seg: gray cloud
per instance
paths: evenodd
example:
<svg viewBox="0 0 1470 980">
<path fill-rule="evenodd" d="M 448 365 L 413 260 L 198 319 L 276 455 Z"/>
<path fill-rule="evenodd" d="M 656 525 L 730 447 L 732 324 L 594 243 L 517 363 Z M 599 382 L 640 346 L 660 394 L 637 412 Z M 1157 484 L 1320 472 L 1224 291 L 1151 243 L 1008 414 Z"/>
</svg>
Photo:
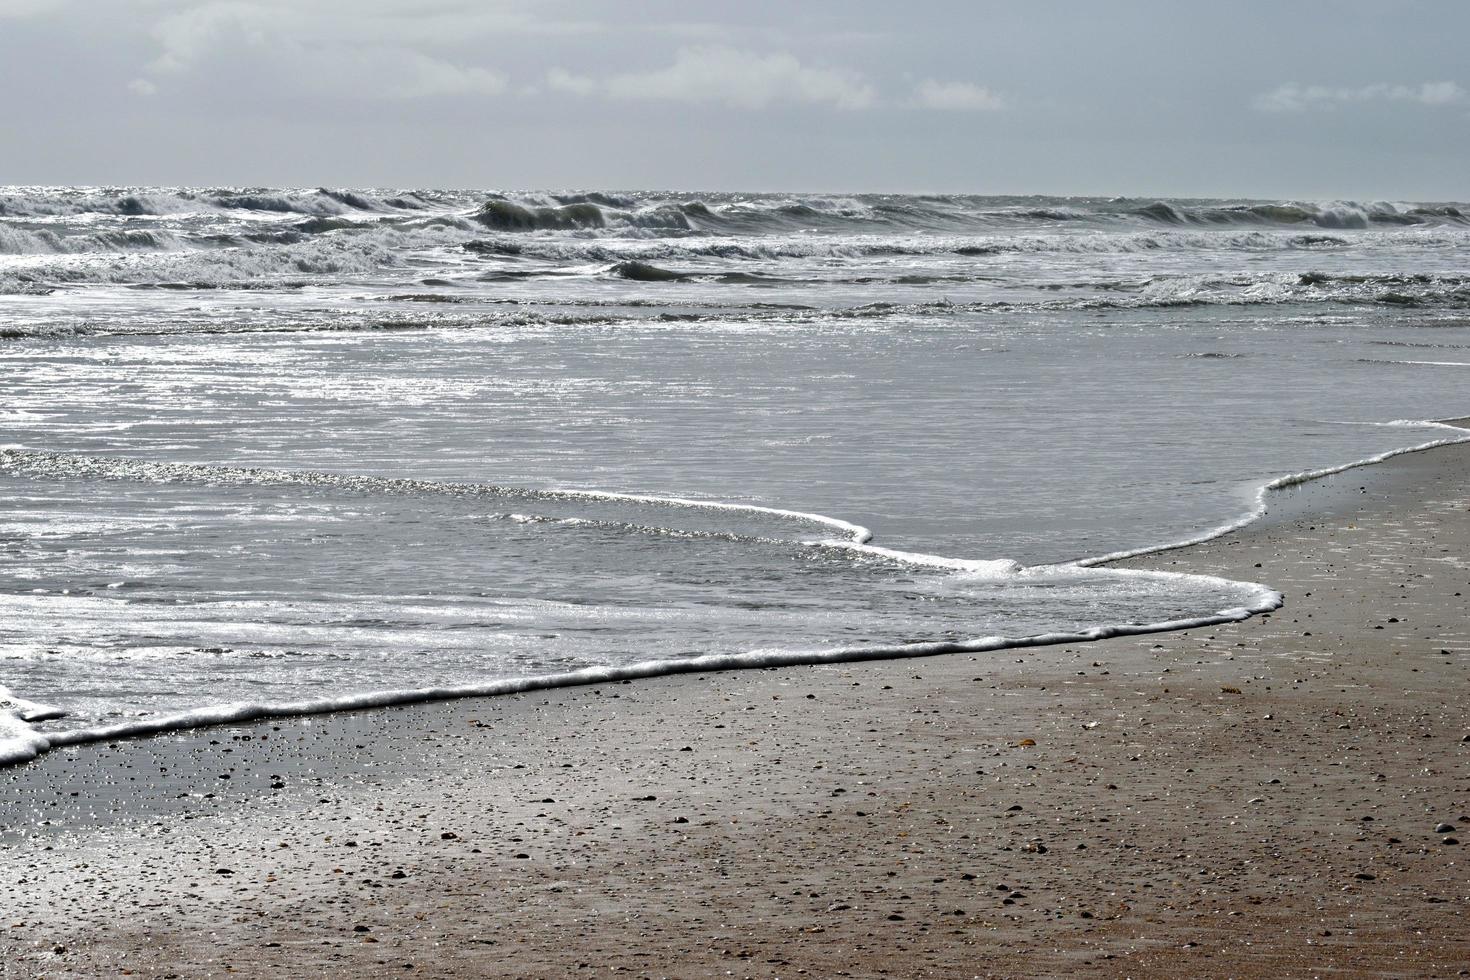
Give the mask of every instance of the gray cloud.
<svg viewBox="0 0 1470 980">
<path fill-rule="evenodd" d="M 1462 39 L 1470 32 L 1470 5 L 1460 0 L 1334 0 L 1331 18 L 1314 5 L 1265 0 L 1121 0 L 1103 5 L 1064 0 L 743 0 L 739 5 L 658 0 L 616 5 L 597 0 L 0 0 L 0 88 L 15 94 L 0 117 L 6 181 L 50 183 L 304 183 L 540 187 L 586 186 L 1233 195 L 1422 199 L 1463 197 L 1470 127 L 1454 125 L 1470 105 Z"/>
<path fill-rule="evenodd" d="M 62 7 L 67 0 L 0 0 L 0 19 L 11 18 L 22 18 L 40 15 L 54 11 Z"/>
</svg>

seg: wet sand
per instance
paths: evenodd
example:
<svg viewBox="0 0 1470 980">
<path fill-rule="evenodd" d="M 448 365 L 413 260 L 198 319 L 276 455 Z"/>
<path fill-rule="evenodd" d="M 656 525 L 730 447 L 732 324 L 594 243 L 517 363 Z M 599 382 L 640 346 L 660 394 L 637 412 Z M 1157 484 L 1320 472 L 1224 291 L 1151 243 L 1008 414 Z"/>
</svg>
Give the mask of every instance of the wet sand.
<svg viewBox="0 0 1470 980">
<path fill-rule="evenodd" d="M 1267 520 L 1215 542 L 1128 563 L 1264 581 L 1287 594 L 1284 609 L 1233 626 L 994 654 L 685 677 L 227 728 L 65 750 L 0 774 L 0 857 L 8 879 L 0 925 L 0 977 L 132 975 L 147 976 L 748 976 L 1470 976 L 1470 817 L 1470 448 L 1457 445 L 1350 472 L 1275 497 Z"/>
</svg>

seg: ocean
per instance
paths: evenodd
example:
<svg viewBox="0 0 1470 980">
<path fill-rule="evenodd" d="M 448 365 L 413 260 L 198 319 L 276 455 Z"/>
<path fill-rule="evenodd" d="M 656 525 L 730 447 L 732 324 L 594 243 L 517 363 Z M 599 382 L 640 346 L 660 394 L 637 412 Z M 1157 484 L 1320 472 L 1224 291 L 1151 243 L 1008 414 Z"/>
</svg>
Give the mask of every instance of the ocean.
<svg viewBox="0 0 1470 980">
<path fill-rule="evenodd" d="M 1259 516 L 1277 484 L 1464 435 L 1432 420 L 1470 414 L 1470 219 L 1466 204 L 879 195 L 0 187 L 0 762 L 22 761 L 53 748 L 207 723 L 687 671 L 964 652 L 983 662 L 1007 649 L 1242 618 L 1280 604 L 1271 584 L 1104 567 L 1097 559 L 1200 539 Z"/>
</svg>

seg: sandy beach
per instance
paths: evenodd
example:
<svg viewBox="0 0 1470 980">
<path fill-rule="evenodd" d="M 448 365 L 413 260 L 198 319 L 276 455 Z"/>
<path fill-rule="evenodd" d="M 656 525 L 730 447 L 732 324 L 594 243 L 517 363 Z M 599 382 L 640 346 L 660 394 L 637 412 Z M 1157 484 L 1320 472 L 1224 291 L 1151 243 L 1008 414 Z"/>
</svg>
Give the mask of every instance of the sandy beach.
<svg viewBox="0 0 1470 980">
<path fill-rule="evenodd" d="M 61 751 L 0 774 L 0 855 L 9 877 L 0 941 L 0 976 L 652 976 L 1453 976 L 1470 974 L 1470 880 L 1459 841 L 1470 841 L 1470 621 L 1470 448 L 1458 446 L 1398 458 L 1277 495 L 1265 521 L 1205 545 L 1132 562 L 1264 582 L 1286 593 L 1284 609 L 1233 626 L 996 654 L 697 676 L 226 728 Z"/>
</svg>

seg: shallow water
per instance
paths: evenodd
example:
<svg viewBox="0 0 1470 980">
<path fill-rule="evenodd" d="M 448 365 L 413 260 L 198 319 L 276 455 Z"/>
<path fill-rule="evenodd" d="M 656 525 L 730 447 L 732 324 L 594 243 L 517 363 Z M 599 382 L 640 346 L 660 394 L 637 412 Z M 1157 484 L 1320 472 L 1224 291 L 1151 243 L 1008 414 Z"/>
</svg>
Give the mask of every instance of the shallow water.
<svg viewBox="0 0 1470 980">
<path fill-rule="evenodd" d="M 1089 570 L 1055 563 L 1191 537 L 1250 513 L 1266 480 L 1443 438 L 1443 431 L 1380 423 L 1461 415 L 1470 407 L 1470 229 L 1457 206 L 880 197 L 566 196 L 441 192 L 73 190 L 0 189 L 0 644 L 0 683 L 15 698 L 67 710 L 68 717 L 0 727 L 13 740 L 230 703 L 324 702 L 348 693 L 445 686 L 713 654 L 899 647 L 1171 621 L 1259 604 L 1266 591 L 1246 583 Z"/>
</svg>

